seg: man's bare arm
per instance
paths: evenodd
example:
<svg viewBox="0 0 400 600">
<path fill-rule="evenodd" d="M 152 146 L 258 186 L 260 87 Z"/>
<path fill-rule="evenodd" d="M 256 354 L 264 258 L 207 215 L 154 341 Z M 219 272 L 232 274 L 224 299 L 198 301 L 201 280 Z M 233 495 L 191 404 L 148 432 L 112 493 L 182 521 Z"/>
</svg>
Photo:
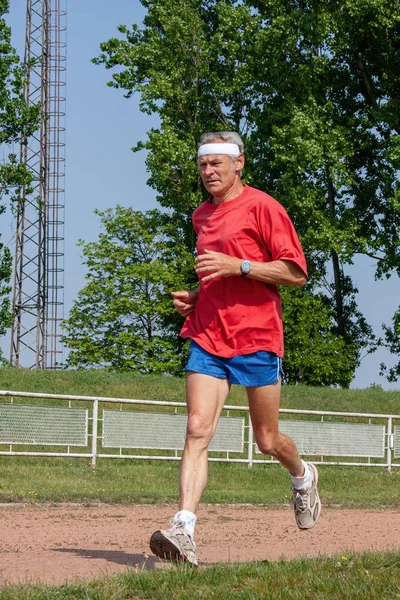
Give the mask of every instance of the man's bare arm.
<svg viewBox="0 0 400 600">
<path fill-rule="evenodd" d="M 304 272 L 297 264 L 290 260 L 278 260 L 267 263 L 251 261 L 252 268 L 247 277 L 253 279 L 266 283 L 278 285 L 288 285 L 301 286 L 305 284 L 307 278 Z M 209 281 L 218 277 L 241 276 L 241 271 L 240 267 L 243 260 L 235 257 L 232 257 L 222 253 L 205 250 L 205 254 L 199 255 L 196 259 L 196 271 L 198 275 L 203 274 L 202 281 Z"/>
</svg>

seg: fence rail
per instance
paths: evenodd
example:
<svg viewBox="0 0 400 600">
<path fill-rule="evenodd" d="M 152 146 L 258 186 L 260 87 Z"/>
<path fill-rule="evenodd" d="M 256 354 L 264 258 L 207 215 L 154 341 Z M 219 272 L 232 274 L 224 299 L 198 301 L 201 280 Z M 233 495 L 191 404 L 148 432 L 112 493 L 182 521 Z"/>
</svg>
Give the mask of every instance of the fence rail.
<svg viewBox="0 0 400 600">
<path fill-rule="evenodd" d="M 187 416 L 185 402 L 176 402 L 6 391 L 0 391 L 0 456 L 41 456 L 90 458 L 94 468 L 98 458 L 157 460 L 179 460 L 184 446 Z M 301 454 L 318 464 L 383 467 L 389 469 L 400 466 L 400 415 L 281 409 L 280 414 L 280 430 L 293 438 Z M 248 406 L 226 405 L 209 449 L 209 461 L 248 463 L 249 468 L 254 464 L 277 462 L 263 456 L 255 443 Z"/>
</svg>

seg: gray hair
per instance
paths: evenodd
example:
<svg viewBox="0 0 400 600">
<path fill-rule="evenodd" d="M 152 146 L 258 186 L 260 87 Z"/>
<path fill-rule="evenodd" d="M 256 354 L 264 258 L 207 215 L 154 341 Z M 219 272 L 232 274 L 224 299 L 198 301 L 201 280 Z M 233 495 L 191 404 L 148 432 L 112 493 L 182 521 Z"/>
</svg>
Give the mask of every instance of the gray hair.
<svg viewBox="0 0 400 600">
<path fill-rule="evenodd" d="M 240 152 L 243 153 L 244 151 L 244 144 L 241 138 L 238 133 L 234 132 L 226 131 L 220 132 L 207 132 L 202 135 L 199 142 L 198 147 L 211 142 L 216 139 L 219 139 L 227 143 L 232 143 L 238 145 Z"/>
<path fill-rule="evenodd" d="M 201 135 L 198 147 L 211 142 L 215 140 L 221 140 L 226 143 L 231 143 L 236 144 L 239 148 L 240 153 L 244 153 L 244 144 L 241 138 L 237 132 L 224 131 L 220 132 L 207 132 Z M 237 157 L 229 155 L 233 163 Z M 242 169 L 239 173 L 239 177 L 242 177 Z"/>
</svg>

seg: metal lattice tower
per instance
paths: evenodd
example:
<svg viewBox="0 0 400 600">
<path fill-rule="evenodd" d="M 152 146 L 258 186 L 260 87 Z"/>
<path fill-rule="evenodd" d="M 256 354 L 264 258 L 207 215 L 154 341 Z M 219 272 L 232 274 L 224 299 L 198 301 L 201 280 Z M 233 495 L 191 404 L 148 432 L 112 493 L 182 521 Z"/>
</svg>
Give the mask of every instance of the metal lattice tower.
<svg viewBox="0 0 400 600">
<path fill-rule="evenodd" d="M 63 317 L 64 265 L 64 206 L 65 132 L 66 0 L 27 0 L 26 34 L 24 63 L 26 72 L 25 101 L 27 105 L 41 103 L 40 126 L 33 136 L 21 140 L 21 160 L 33 174 L 32 192 L 25 187 L 21 189 L 17 210 L 12 333 L 10 359 L 11 365 L 31 368 L 52 369 L 60 367 L 62 363 L 62 349 L 60 343 L 60 323 Z"/>
</svg>

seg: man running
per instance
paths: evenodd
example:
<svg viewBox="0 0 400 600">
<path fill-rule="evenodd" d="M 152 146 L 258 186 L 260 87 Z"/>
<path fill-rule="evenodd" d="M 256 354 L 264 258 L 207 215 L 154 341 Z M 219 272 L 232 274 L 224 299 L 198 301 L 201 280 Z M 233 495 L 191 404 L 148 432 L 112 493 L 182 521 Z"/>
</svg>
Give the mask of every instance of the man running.
<svg viewBox="0 0 400 600">
<path fill-rule="evenodd" d="M 186 367 L 187 377 L 186 388 L 188 419 L 185 447 L 181 461 L 179 510 L 173 518 L 169 529 L 156 531 L 151 537 L 150 546 L 153 553 L 160 557 L 197 565 L 194 531 L 198 506 L 207 482 L 208 470 L 208 447 L 214 433 L 231 384 L 240 384 L 246 387 L 251 418 L 256 442 L 261 452 L 274 457 L 288 470 L 292 483 L 293 501 L 296 523 L 303 530 L 313 528 L 320 514 L 321 505 L 317 490 L 318 474 L 315 466 L 302 461 L 293 440 L 279 432 L 278 425 L 281 385 L 283 346 L 283 323 L 278 285 L 302 286 L 307 280 L 306 261 L 293 225 L 283 207 L 269 195 L 242 183 L 241 175 L 244 164 L 243 142 L 236 132 L 205 133 L 201 138 L 198 150 L 198 165 L 202 182 L 211 196 L 193 212 L 193 223 L 197 236 L 196 270 L 200 285 L 196 291 L 178 291 L 172 293 L 175 309 L 186 319 L 180 335 L 191 339 L 189 359 Z"/>
</svg>

